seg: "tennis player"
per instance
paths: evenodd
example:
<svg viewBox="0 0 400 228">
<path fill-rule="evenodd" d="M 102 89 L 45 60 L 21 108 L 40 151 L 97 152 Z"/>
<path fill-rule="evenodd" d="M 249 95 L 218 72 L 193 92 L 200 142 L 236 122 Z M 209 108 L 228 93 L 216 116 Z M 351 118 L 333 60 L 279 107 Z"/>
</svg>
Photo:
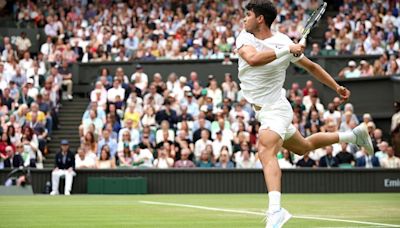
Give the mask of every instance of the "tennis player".
<svg viewBox="0 0 400 228">
<path fill-rule="evenodd" d="M 372 144 L 366 127 L 363 123 L 355 128 L 350 132 L 328 133 L 320 133 L 304 138 L 292 124 L 293 112 L 291 106 L 285 96 L 283 86 L 287 68 L 291 62 L 303 68 L 321 82 L 338 93 L 344 102 L 350 97 L 350 91 L 344 87 L 337 84 L 323 68 L 303 55 L 304 45 L 293 43 L 289 37 L 281 33 L 272 33 L 270 28 L 277 15 L 277 10 L 269 0 L 252 0 L 246 6 L 247 11 L 244 20 L 244 29 L 237 38 L 236 45 L 239 56 L 239 78 L 243 95 L 252 106 L 255 111 L 257 120 L 261 123 L 259 134 L 258 147 L 259 157 L 263 166 L 265 180 L 269 193 L 269 207 L 267 211 L 267 227 L 280 227 L 291 218 L 291 214 L 280 205 L 281 194 L 281 173 L 276 156 L 279 150 L 283 147 L 297 154 L 302 155 L 312 150 L 339 142 L 353 143 L 366 148 L 371 154 L 373 151 Z"/>
</svg>

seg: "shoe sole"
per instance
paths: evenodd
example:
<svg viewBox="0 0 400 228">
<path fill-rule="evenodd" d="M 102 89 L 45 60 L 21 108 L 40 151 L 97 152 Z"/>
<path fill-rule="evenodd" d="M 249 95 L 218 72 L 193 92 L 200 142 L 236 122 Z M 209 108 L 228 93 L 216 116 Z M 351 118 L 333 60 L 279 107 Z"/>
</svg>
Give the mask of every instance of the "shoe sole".
<svg viewBox="0 0 400 228">
<path fill-rule="evenodd" d="M 283 227 L 283 226 L 286 222 L 292 218 L 292 215 L 291 214 L 287 212 L 284 219 L 279 227 L 279 228 Z"/>
<path fill-rule="evenodd" d="M 374 152 L 373 147 L 372 141 L 370 136 L 366 125 L 364 124 L 363 123 L 362 131 L 363 129 L 362 133 L 362 137 L 367 138 L 368 142 L 368 145 L 364 145 L 365 148 L 370 155 L 373 155 Z"/>
</svg>

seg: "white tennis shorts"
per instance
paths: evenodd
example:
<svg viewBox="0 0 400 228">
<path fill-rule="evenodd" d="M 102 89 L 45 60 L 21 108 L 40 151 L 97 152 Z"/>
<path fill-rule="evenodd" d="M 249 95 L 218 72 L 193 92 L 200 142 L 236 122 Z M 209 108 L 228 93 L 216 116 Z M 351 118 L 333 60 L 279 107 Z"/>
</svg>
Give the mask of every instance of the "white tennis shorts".
<svg viewBox="0 0 400 228">
<path fill-rule="evenodd" d="M 285 97 L 281 97 L 279 101 L 271 105 L 267 104 L 263 105 L 257 105 L 263 108 L 258 111 L 255 110 L 255 116 L 257 120 L 261 123 L 260 130 L 269 129 L 275 132 L 280 135 L 280 136 L 284 141 L 288 139 L 294 135 L 297 130 L 292 123 L 293 115 L 292 107 L 288 101 Z"/>
</svg>

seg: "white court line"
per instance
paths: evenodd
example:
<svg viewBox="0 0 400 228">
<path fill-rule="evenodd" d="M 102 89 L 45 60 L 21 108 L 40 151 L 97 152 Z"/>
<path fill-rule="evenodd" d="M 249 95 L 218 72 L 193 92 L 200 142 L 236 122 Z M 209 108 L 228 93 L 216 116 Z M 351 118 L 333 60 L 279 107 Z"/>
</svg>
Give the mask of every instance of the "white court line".
<svg viewBox="0 0 400 228">
<path fill-rule="evenodd" d="M 241 210 L 237 210 L 218 208 L 209 207 L 185 204 L 169 203 L 150 201 L 139 201 L 139 203 L 154 205 L 155 205 L 182 207 L 200 209 L 212 211 L 230 212 L 232 213 L 247 214 L 265 216 L 265 213 L 248 211 Z M 326 221 L 341 222 L 350 223 L 361 224 L 377 226 L 388 227 L 400 227 L 400 225 L 390 224 L 379 223 L 350 220 L 339 219 L 329 218 L 316 217 L 308 216 L 293 216 L 293 218 L 302 219 L 317 220 Z"/>
</svg>

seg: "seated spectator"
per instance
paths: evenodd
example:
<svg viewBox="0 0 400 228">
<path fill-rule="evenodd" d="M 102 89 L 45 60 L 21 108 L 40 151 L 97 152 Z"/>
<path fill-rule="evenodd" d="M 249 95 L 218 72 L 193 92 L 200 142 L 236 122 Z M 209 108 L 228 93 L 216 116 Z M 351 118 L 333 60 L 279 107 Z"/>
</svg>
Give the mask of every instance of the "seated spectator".
<svg viewBox="0 0 400 228">
<path fill-rule="evenodd" d="M 387 156 L 386 158 L 382 158 L 381 162 L 380 162 L 382 167 L 385 168 L 400 168 L 400 158 L 399 158 L 395 156 L 393 147 L 389 146 L 387 150 Z"/>
<path fill-rule="evenodd" d="M 104 87 L 102 83 L 99 80 L 95 85 L 95 89 L 93 90 L 92 91 L 90 95 L 91 102 L 93 102 L 97 103 L 98 106 L 103 108 L 104 109 L 105 109 L 107 102 L 107 91 Z"/>
<path fill-rule="evenodd" d="M 319 167 L 325 167 L 329 168 L 334 167 L 338 167 L 339 163 L 338 159 L 337 158 L 333 156 L 333 146 L 331 145 L 329 145 L 325 147 L 326 155 L 320 158 L 319 163 Z"/>
<path fill-rule="evenodd" d="M 295 164 L 294 166 L 293 161 L 291 154 L 287 149 L 283 149 L 282 152 L 283 157 L 279 159 L 278 160 L 279 167 L 282 169 L 295 168 Z"/>
<path fill-rule="evenodd" d="M 132 148 L 133 148 L 133 146 L 131 147 L 129 143 L 125 142 L 124 142 L 122 146 L 122 149 L 118 149 L 118 153 L 119 167 L 131 167 L 133 163 L 133 152 L 129 149 Z"/>
<path fill-rule="evenodd" d="M 385 141 L 383 141 L 379 144 L 378 145 L 379 151 L 376 152 L 375 155 L 379 160 L 380 161 L 385 158 L 387 158 L 388 154 L 388 152 L 389 144 Z"/>
<path fill-rule="evenodd" d="M 156 168 L 169 168 L 173 167 L 174 163 L 174 161 L 173 159 L 169 157 L 168 153 L 163 146 L 158 149 L 158 158 L 155 159 L 153 163 L 153 167 Z"/>
<path fill-rule="evenodd" d="M 360 63 L 360 76 L 363 77 L 367 77 L 374 76 L 374 68 L 365 60 L 361 60 Z"/>
<path fill-rule="evenodd" d="M 214 166 L 214 165 L 212 161 L 212 155 L 210 155 L 207 151 L 203 150 L 201 153 L 199 160 L 197 160 L 196 165 L 197 167 L 202 168 L 210 168 Z"/>
<path fill-rule="evenodd" d="M 365 148 L 361 148 L 361 150 L 356 154 L 360 154 L 358 158 L 356 160 L 356 167 L 362 167 L 367 168 L 380 167 L 380 163 L 378 158 L 373 155 L 369 155 Z"/>
<path fill-rule="evenodd" d="M 101 157 L 101 151 L 105 145 L 107 145 L 109 150 L 110 156 L 112 158 L 114 158 L 116 155 L 118 145 L 116 140 L 112 138 L 111 137 L 111 133 L 108 129 L 104 129 L 102 133 L 102 138 L 98 143 L 98 149 L 96 153 L 98 157 Z"/>
<path fill-rule="evenodd" d="M 188 159 L 190 154 L 190 150 L 188 149 L 182 149 L 181 152 L 181 159 L 175 162 L 174 167 L 177 168 L 192 168 L 196 167 L 194 163 L 190 160 Z"/>
<path fill-rule="evenodd" d="M 254 155 L 247 149 L 245 149 L 240 152 L 239 160 L 238 158 L 236 161 L 236 167 L 239 168 L 255 168 L 255 160 Z"/>
<path fill-rule="evenodd" d="M 76 174 L 74 170 L 75 168 L 75 159 L 74 154 L 70 151 L 69 146 L 69 142 L 66 140 L 62 140 L 61 143 L 61 149 L 56 155 L 55 159 L 55 163 L 56 167 L 55 168 L 52 172 L 52 190 L 50 194 L 51 195 L 58 195 L 59 193 L 59 181 L 61 176 L 65 176 L 65 189 L 64 194 L 69 196 L 72 188 L 73 178 Z"/>
<path fill-rule="evenodd" d="M 161 110 L 156 113 L 156 120 L 158 124 L 162 124 L 160 123 L 165 120 L 170 123 L 170 124 L 173 128 L 177 122 L 177 114 L 175 110 L 171 108 L 171 104 L 169 100 L 167 100 L 164 102 L 164 106 L 165 108 Z"/>
<path fill-rule="evenodd" d="M 230 159 L 228 150 L 226 149 L 222 149 L 220 153 L 219 163 L 218 161 L 215 165 L 215 168 L 230 168 L 230 169 L 234 168 L 234 164 L 233 163 Z"/>
<path fill-rule="evenodd" d="M 138 146 L 134 146 L 132 149 L 134 154 L 133 155 L 133 166 L 143 168 L 150 168 L 153 166 L 153 162 L 154 158 L 152 153 L 148 147 L 147 149 L 144 145 L 140 145 Z"/>
<path fill-rule="evenodd" d="M 352 60 L 348 62 L 348 67 L 346 67 L 339 72 L 339 78 L 359 78 L 361 75 L 361 73 L 357 68 L 356 62 L 353 60 Z"/>
<path fill-rule="evenodd" d="M 173 130 L 170 127 L 170 125 L 168 121 L 165 120 L 161 122 L 161 128 L 156 131 L 156 143 L 158 144 L 164 141 L 166 141 L 166 136 L 168 141 L 173 142 L 175 138 L 175 134 Z"/>
<path fill-rule="evenodd" d="M 213 150 L 214 152 L 215 150 L 214 156 L 215 160 L 218 160 L 220 155 L 219 153 L 221 150 L 221 148 L 226 147 L 228 150 L 230 157 L 232 154 L 232 144 L 230 140 L 226 137 L 223 137 L 222 135 L 222 131 L 220 130 L 216 132 L 216 137 L 214 141 L 212 142 Z"/>
<path fill-rule="evenodd" d="M 77 154 L 75 154 L 75 168 L 78 169 L 95 168 L 96 160 L 97 160 L 95 155 L 93 153 L 87 152 L 85 148 L 81 147 L 77 149 Z"/>
<path fill-rule="evenodd" d="M 341 167 L 345 167 L 354 166 L 355 161 L 353 155 L 347 151 L 347 143 L 341 143 L 341 150 L 336 156 L 337 161 L 338 159 L 338 166 Z"/>
<path fill-rule="evenodd" d="M 111 155 L 109 146 L 106 143 L 101 149 L 99 158 L 96 162 L 96 168 L 99 169 L 112 169 L 116 168 L 115 156 L 111 156 Z"/>
<path fill-rule="evenodd" d="M 4 168 L 13 168 L 11 169 L 19 168 L 24 166 L 24 161 L 22 156 L 23 152 L 23 145 L 20 143 L 19 142 L 16 146 L 15 153 L 12 146 L 7 146 L 5 149 L 6 154 L 0 153 L 1 159 L 1 160 L 5 160 L 2 162 Z M 1 166 L 1 162 L 0 164 Z"/>
<path fill-rule="evenodd" d="M 297 167 L 301 167 L 303 168 L 305 167 L 312 168 L 316 167 L 316 162 L 312 159 L 310 158 L 308 153 L 307 153 L 305 154 L 304 154 L 302 159 L 299 160 L 296 164 Z"/>
<path fill-rule="evenodd" d="M 317 56 L 321 55 L 321 51 L 318 43 L 313 43 L 312 45 L 312 49 L 309 54 L 310 57 Z"/>
<path fill-rule="evenodd" d="M 201 150 L 202 152 L 206 147 L 207 145 L 211 145 L 212 147 L 212 141 L 208 139 L 210 138 L 209 131 L 205 129 L 204 128 L 201 132 L 201 138 L 195 142 L 194 154 L 196 159 L 197 160 L 198 160 L 201 154 Z M 228 152 L 229 154 L 229 151 Z"/>
</svg>

